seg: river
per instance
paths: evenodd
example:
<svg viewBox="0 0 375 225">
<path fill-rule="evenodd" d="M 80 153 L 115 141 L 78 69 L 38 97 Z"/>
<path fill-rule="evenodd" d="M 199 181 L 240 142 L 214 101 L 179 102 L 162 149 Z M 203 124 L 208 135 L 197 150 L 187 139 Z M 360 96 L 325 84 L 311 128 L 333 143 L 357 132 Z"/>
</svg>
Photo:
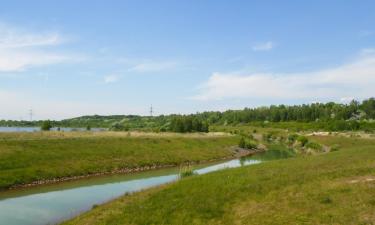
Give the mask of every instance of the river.
<svg viewBox="0 0 375 225">
<path fill-rule="evenodd" d="M 36 132 L 41 131 L 41 128 L 39 127 L 1 127 L 0 125 L 0 132 Z M 50 129 L 52 130 L 50 131 L 62 131 L 66 132 L 77 131 L 84 131 L 88 130 L 85 128 L 81 128 L 63 127 L 54 127 Z M 90 131 L 95 132 L 105 131 L 109 129 L 105 128 L 91 128 Z"/>
<path fill-rule="evenodd" d="M 172 168 L 133 174 L 96 177 L 86 179 L 36 187 L 0 192 L 0 225 L 30 225 L 53 224 L 73 217 L 81 213 L 91 209 L 94 205 L 103 203 L 127 193 L 128 193 L 179 180 L 178 169 Z M 223 169 L 257 164 L 270 158 L 270 154 L 279 158 L 283 158 L 287 155 L 269 152 L 267 153 L 258 155 L 255 157 L 251 157 L 210 164 L 202 165 L 195 167 L 194 172 L 197 174 L 203 174 Z"/>
</svg>

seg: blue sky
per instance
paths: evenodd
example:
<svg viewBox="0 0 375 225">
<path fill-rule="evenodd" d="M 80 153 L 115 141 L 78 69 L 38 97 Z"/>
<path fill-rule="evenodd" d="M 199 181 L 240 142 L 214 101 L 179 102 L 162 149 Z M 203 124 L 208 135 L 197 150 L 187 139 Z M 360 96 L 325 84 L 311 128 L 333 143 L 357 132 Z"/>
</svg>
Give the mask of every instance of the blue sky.
<svg viewBox="0 0 375 225">
<path fill-rule="evenodd" d="M 182 113 L 193 113 L 199 111 L 234 109 L 274 104 L 294 104 L 331 101 L 346 102 L 353 98 L 360 99 L 375 96 L 375 1 L 369 1 L 224 1 L 210 0 L 100 1 L 32 1 L 2 0 L 0 10 L 0 119 L 28 119 L 28 111 L 32 108 L 36 119 L 59 119 L 90 114 L 135 114 L 148 115 L 149 105 L 153 105 L 157 114 Z"/>
</svg>

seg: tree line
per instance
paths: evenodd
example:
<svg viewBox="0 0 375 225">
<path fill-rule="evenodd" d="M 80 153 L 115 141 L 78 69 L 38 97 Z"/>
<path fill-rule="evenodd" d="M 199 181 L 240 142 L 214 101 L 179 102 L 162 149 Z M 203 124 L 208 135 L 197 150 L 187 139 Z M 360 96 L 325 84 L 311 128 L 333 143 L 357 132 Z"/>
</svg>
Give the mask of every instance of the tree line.
<svg viewBox="0 0 375 225">
<path fill-rule="evenodd" d="M 170 122 L 169 131 L 176 132 L 184 133 L 187 132 L 208 132 L 209 130 L 209 125 L 207 121 L 203 121 L 203 120 L 193 115 L 189 115 L 191 116 L 174 116 Z"/>
<path fill-rule="evenodd" d="M 241 110 L 230 110 L 223 112 L 204 112 L 199 116 L 208 120 L 210 124 L 216 124 L 218 123 L 223 124 L 246 123 L 257 121 L 282 122 L 290 121 L 305 122 L 321 121 L 342 120 L 366 120 L 375 119 L 375 98 L 371 98 L 360 102 L 352 100 L 349 104 L 340 104 L 332 102 L 326 103 L 316 103 L 290 106 L 282 105 L 272 105 L 268 107 L 248 108 Z"/>
<path fill-rule="evenodd" d="M 207 132 L 210 125 L 228 125 L 245 124 L 250 123 L 261 126 L 284 126 L 282 122 L 295 122 L 295 126 L 304 126 L 312 128 L 334 130 L 346 130 L 373 129 L 375 123 L 370 121 L 375 120 L 375 98 L 370 98 L 360 102 L 354 100 L 347 104 L 341 104 L 332 102 L 326 103 L 315 103 L 289 106 L 285 105 L 272 105 L 267 107 L 247 108 L 240 110 L 229 110 L 222 112 L 206 112 L 187 115 L 174 115 L 147 116 L 125 115 L 102 116 L 98 115 L 80 117 L 58 121 L 50 121 L 52 127 L 100 127 L 115 130 L 132 130 L 186 132 Z M 0 126 L 41 126 L 44 121 L 18 121 L 0 120 Z"/>
</svg>

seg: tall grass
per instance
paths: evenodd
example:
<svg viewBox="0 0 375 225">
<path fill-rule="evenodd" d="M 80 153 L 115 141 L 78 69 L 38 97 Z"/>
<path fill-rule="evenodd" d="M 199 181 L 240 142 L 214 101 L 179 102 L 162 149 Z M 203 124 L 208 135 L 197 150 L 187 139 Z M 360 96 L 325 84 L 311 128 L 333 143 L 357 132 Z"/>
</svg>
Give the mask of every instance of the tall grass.
<svg viewBox="0 0 375 225">
<path fill-rule="evenodd" d="M 6 188 L 14 185 L 28 183 L 35 181 L 40 180 L 74 176 L 79 176 L 121 170 L 125 168 L 132 169 L 141 167 L 148 168 L 167 166 L 176 166 L 186 162 L 198 162 L 232 156 L 232 152 L 229 147 L 237 144 L 238 138 L 230 136 L 208 136 L 203 138 L 195 136 L 127 136 L 127 132 L 120 136 L 117 134 L 114 136 L 107 134 L 88 136 L 77 132 L 77 136 L 71 135 L 54 137 L 58 134 L 12 134 L 0 135 L 0 188 Z M 5 136 L 9 138 L 1 138 Z"/>
<path fill-rule="evenodd" d="M 179 176 L 181 178 L 190 177 L 188 176 L 193 176 L 195 173 L 191 165 L 187 165 L 189 166 L 184 166 L 180 167 Z"/>
<path fill-rule="evenodd" d="M 308 157 L 304 156 L 281 160 L 271 161 L 260 164 L 225 170 L 199 176 L 194 176 L 189 179 L 183 179 L 178 182 L 131 195 L 103 205 L 68 222 L 65 224 L 99 224 L 103 225 L 128 224 L 292 224 L 375 224 L 375 206 L 373 198 L 375 194 L 374 182 L 375 140 L 338 137 L 313 137 L 314 141 L 326 145 L 340 144 L 340 151 Z"/>
</svg>

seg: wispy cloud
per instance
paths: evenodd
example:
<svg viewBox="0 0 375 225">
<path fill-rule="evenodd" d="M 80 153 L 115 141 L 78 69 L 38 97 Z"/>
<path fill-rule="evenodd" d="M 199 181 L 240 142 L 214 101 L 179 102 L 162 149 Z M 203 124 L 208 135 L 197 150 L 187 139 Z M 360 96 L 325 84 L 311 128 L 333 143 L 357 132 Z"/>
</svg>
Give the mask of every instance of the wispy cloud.
<svg viewBox="0 0 375 225">
<path fill-rule="evenodd" d="M 58 32 L 52 32 L 30 31 L 2 23 L 0 23 L 0 72 L 6 72 L 23 71 L 30 67 L 60 63 L 72 60 L 77 60 L 74 56 L 66 54 L 58 53 L 57 50 L 51 47 L 60 45 L 64 43 L 64 39 Z"/>
<path fill-rule="evenodd" d="M 252 51 L 268 51 L 274 48 L 275 47 L 275 43 L 271 41 L 269 41 L 262 43 L 258 43 L 254 45 L 253 45 L 252 49 L 254 50 Z"/>
<path fill-rule="evenodd" d="M 178 63 L 170 61 L 147 61 L 145 62 L 139 63 L 133 66 L 129 69 L 129 71 L 145 73 L 148 72 L 160 72 L 164 71 L 177 69 L 179 65 Z"/>
<path fill-rule="evenodd" d="M 336 100 L 347 98 L 346 96 L 352 96 L 356 98 L 366 98 L 374 95 L 375 79 L 375 54 L 361 54 L 357 59 L 349 63 L 333 68 L 315 71 L 307 73 L 274 73 L 238 74 L 214 73 L 206 82 L 199 86 L 200 93 L 192 98 L 198 100 L 211 100 L 234 99 L 248 98 L 257 99 L 271 98 L 276 99 L 320 99 L 335 98 Z"/>
<path fill-rule="evenodd" d="M 116 62 L 125 66 L 126 67 L 128 72 L 144 73 L 157 72 L 162 72 L 178 70 L 178 69 L 185 68 L 183 64 L 175 60 L 161 59 L 152 59 L 124 57 L 125 58 L 117 58 Z"/>
<path fill-rule="evenodd" d="M 370 30 L 360 30 L 358 34 L 360 38 L 364 38 L 370 36 L 372 36 L 374 33 L 374 31 Z"/>
<path fill-rule="evenodd" d="M 48 32 L 40 33 L 27 31 L 7 25 L 0 23 L 0 48 L 4 49 L 15 48 L 31 47 L 42 46 L 48 46 L 61 44 L 63 41 L 61 35 L 56 32 Z"/>
<path fill-rule="evenodd" d="M 104 77 L 104 82 L 107 83 L 114 83 L 118 81 L 119 79 L 118 75 L 108 75 Z"/>
</svg>

